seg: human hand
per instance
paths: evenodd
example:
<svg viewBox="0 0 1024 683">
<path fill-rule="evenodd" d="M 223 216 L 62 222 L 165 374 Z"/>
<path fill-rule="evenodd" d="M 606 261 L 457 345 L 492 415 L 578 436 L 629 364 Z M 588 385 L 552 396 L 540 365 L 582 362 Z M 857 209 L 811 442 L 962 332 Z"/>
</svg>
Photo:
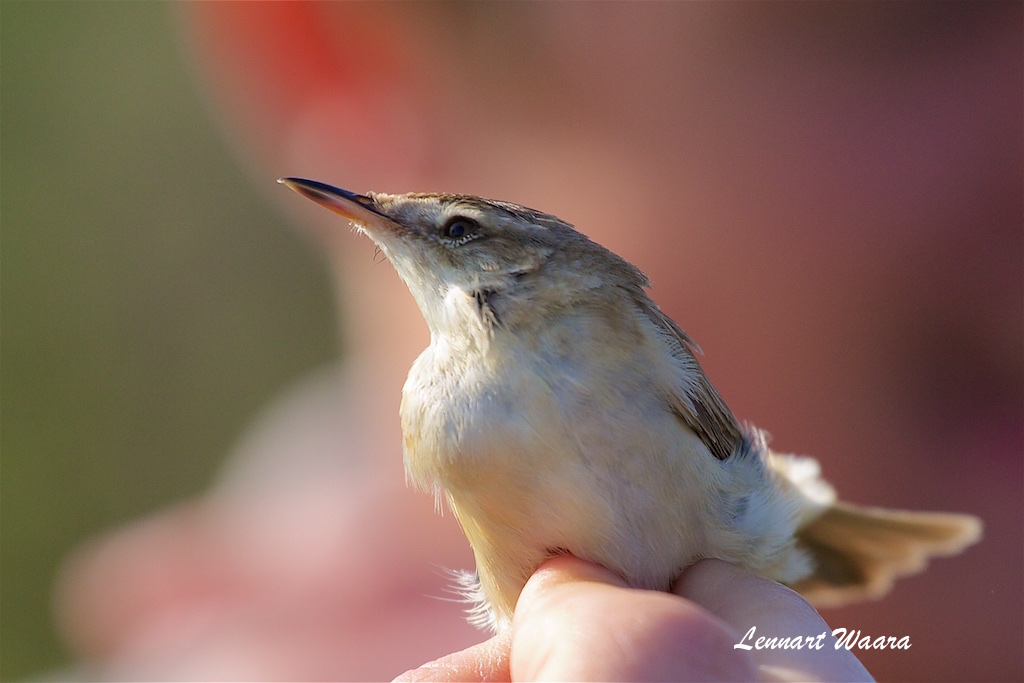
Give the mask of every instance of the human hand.
<svg viewBox="0 0 1024 683">
<path fill-rule="evenodd" d="M 511 680 L 851 680 L 871 680 L 871 676 L 851 652 L 833 647 L 830 629 L 818 614 L 799 594 L 777 583 L 718 560 L 703 560 L 690 567 L 673 586 L 672 594 L 630 589 L 617 574 L 567 555 L 547 561 L 531 578 L 518 601 L 511 630 L 488 641 L 426 664 L 397 678 L 402 681 Z M 815 637 L 824 632 L 822 649 L 736 649 L 752 625 L 763 635 Z"/>
</svg>

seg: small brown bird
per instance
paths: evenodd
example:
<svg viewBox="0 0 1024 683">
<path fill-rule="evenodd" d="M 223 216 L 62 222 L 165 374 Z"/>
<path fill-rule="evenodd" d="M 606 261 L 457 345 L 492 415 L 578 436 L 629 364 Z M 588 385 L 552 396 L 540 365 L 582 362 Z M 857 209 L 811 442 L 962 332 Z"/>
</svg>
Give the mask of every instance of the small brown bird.
<svg viewBox="0 0 1024 683">
<path fill-rule="evenodd" d="M 477 573 L 466 587 L 475 601 L 474 622 L 501 630 L 509 624 L 516 601 L 528 578 L 546 558 L 564 551 L 609 568 L 637 588 L 667 590 L 686 567 L 702 557 L 720 558 L 793 587 L 819 607 L 884 595 L 896 577 L 922 571 L 929 556 L 954 554 L 981 537 L 981 521 L 967 515 L 886 510 L 840 503 L 813 459 L 771 452 L 762 431 L 738 422 L 698 363 L 693 342 L 645 293 L 650 282 L 637 268 L 551 215 L 506 202 L 453 194 L 357 194 L 308 179 L 284 178 L 284 185 L 345 217 L 379 246 L 408 286 L 430 328 L 431 342 L 413 365 L 403 391 L 401 411 L 407 477 L 448 502 L 474 550 Z"/>
</svg>

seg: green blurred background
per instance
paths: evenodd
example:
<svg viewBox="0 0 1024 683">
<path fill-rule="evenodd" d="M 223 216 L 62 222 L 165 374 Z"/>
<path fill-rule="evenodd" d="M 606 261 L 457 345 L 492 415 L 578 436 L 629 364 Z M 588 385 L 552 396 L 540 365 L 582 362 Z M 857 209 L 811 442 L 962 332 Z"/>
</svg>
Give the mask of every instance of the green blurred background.
<svg viewBox="0 0 1024 683">
<path fill-rule="evenodd" d="M 0 2 L 0 182 L 0 274 L 2 278 L 0 476 L 0 606 L 1 678 L 15 681 L 65 663 L 51 620 L 50 593 L 63 557 L 84 538 L 205 488 L 237 434 L 256 411 L 295 377 L 335 356 L 334 316 L 326 265 L 266 202 L 234 160 L 198 93 L 177 39 L 173 5 L 160 3 Z"/>
</svg>

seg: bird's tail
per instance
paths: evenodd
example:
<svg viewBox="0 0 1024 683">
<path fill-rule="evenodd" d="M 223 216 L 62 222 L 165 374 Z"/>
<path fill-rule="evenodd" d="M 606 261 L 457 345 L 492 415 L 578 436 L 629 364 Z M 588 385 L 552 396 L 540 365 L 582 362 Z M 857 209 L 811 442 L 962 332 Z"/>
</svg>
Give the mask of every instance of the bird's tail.
<svg viewBox="0 0 1024 683">
<path fill-rule="evenodd" d="M 837 502 L 796 532 L 798 545 L 808 553 L 814 562 L 815 570 L 811 576 L 794 583 L 792 587 L 817 606 L 829 607 L 860 600 L 879 598 L 889 591 L 895 578 L 916 573 L 924 569 L 930 557 L 955 554 L 981 539 L 982 522 L 974 516 L 948 513 L 914 512 L 863 507 Z"/>
</svg>

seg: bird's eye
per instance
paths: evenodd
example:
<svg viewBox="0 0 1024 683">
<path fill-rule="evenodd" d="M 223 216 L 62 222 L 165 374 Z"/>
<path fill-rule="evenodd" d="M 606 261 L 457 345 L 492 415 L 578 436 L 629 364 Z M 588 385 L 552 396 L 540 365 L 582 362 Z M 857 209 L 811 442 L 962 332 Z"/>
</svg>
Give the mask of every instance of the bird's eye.
<svg viewBox="0 0 1024 683">
<path fill-rule="evenodd" d="M 478 226 L 476 222 L 472 219 L 460 216 L 455 216 L 448 220 L 443 229 L 443 235 L 448 238 L 454 240 L 461 240 L 472 236 L 477 232 Z"/>
</svg>

